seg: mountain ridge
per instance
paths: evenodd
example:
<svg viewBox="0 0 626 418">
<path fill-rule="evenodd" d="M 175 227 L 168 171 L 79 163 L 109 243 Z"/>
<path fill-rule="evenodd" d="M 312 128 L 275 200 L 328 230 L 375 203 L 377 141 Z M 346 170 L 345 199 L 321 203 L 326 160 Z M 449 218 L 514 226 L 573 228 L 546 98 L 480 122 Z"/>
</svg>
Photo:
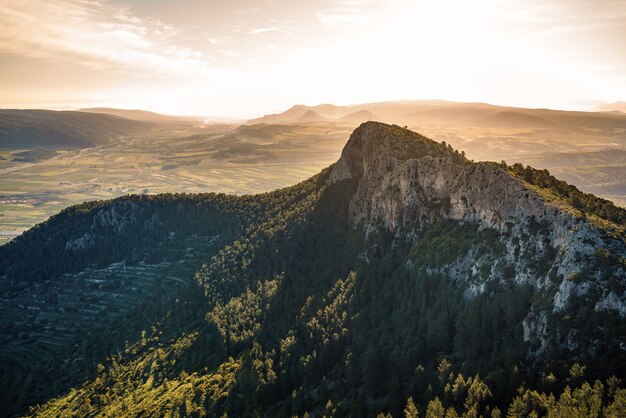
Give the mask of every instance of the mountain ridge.
<svg viewBox="0 0 626 418">
<path fill-rule="evenodd" d="M 246 124 L 267 123 L 292 123 L 310 109 L 331 121 L 348 122 L 343 118 L 357 112 L 365 111 L 370 112 L 379 120 L 399 125 L 453 127 L 470 126 L 483 127 L 488 126 L 514 128 L 558 129 L 566 131 L 583 127 L 601 129 L 625 128 L 626 124 L 626 116 L 622 113 L 571 111 L 494 105 L 485 103 L 467 103 L 442 101 L 408 100 L 407 101 L 379 102 L 346 106 L 319 105 L 315 106 L 296 105 L 284 112 L 264 116 L 247 121 Z M 366 122 L 362 118 L 359 122 Z"/>
<path fill-rule="evenodd" d="M 87 113 L 107 114 L 141 122 L 156 123 L 164 123 L 186 121 L 200 121 L 201 117 L 180 116 L 166 115 L 150 111 L 138 109 L 124 109 L 101 107 L 95 107 L 91 108 L 82 108 L 77 111 Z"/>
<path fill-rule="evenodd" d="M 0 147 L 5 148 L 27 149 L 32 147 L 51 148 L 60 148 L 67 147 L 72 148 L 93 146 L 97 144 L 106 144 L 115 137 L 139 132 L 150 127 L 147 123 L 127 119 L 113 115 L 71 111 L 29 110 L 11 109 L 0 109 Z"/>
<path fill-rule="evenodd" d="M 619 221 L 617 238 L 605 238 L 599 223 L 589 219 L 577 209 L 545 201 L 546 195 L 498 164 L 490 163 L 471 163 L 461 154 L 405 129 L 369 121 L 357 128 L 345 147 L 341 157 L 331 172 L 330 181 L 335 182 L 358 177 L 359 184 L 349 205 L 349 218 L 354 226 L 360 225 L 367 231 L 372 231 L 381 225 L 391 232 L 404 228 L 426 229 L 433 218 L 433 212 L 447 219 L 463 222 L 473 222 L 509 234 L 519 226 L 534 222 L 544 225 L 549 245 L 558 248 L 561 260 L 556 267 L 558 275 L 565 277 L 575 273 L 582 267 L 573 261 L 568 252 L 591 255 L 600 246 L 612 247 L 618 257 L 626 258 L 626 250 L 617 248 L 624 244 L 623 213 Z M 417 152 L 407 146 L 412 141 L 422 141 L 423 146 Z M 567 298 L 571 290 L 566 286 L 559 289 L 559 297 Z M 621 315 L 626 315 L 626 299 L 616 306 Z M 519 283 L 527 279 L 521 274 L 512 278 Z M 605 297 L 615 299 L 603 289 Z M 445 200 L 444 208 L 439 204 Z M 602 299 L 597 306 L 606 302 Z"/>
</svg>

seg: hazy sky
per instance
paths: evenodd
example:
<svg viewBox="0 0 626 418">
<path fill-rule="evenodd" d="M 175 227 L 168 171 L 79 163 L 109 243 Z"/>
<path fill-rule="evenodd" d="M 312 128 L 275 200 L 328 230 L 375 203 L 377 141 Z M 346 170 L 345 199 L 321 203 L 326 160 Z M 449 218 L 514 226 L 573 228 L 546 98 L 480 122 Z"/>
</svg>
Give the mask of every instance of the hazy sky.
<svg viewBox="0 0 626 418">
<path fill-rule="evenodd" d="M 265 0 L 200 0 L 180 1 L 152 0 L 0 0 L 0 107 L 33 107 L 66 108 L 100 105 L 147 109 L 169 113 L 245 117 L 278 111 L 297 103 L 313 104 L 326 103 L 344 104 L 399 99 L 441 99 L 539 107 L 571 108 L 587 104 L 588 100 L 616 101 L 626 99 L 626 0 Z"/>
</svg>

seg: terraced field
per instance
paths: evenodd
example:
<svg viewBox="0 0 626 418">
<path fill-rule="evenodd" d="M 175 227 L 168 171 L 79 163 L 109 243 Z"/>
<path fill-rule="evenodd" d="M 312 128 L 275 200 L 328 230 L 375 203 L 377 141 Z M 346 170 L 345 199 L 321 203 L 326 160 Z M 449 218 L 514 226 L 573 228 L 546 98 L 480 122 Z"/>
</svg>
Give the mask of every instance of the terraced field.
<svg viewBox="0 0 626 418">
<path fill-rule="evenodd" d="M 163 312 L 157 312 L 155 306 L 168 306 L 192 303 L 195 297 L 201 296 L 201 290 L 193 278 L 206 250 L 221 240 L 219 236 L 208 237 L 190 236 L 180 249 L 170 249 L 162 260 L 150 260 L 146 253 L 143 261 L 117 262 L 103 268 L 90 267 L 74 274 L 67 274 L 23 287 L 5 287 L 0 294 L 0 315 L 3 319 L 0 324 L 0 381 L 4 385 L 17 386 L 23 388 L 17 398 L 7 399 L 0 392 L 0 405 L 22 404 L 24 400 L 35 401 L 42 399 L 43 393 L 60 392 L 80 376 L 87 377 L 108 354 L 122 350 L 128 337 L 141 338 L 141 331 L 163 316 Z M 35 377 L 32 373 L 34 363 L 47 372 Z M 53 381 L 45 380 L 50 376 L 63 376 Z"/>
</svg>

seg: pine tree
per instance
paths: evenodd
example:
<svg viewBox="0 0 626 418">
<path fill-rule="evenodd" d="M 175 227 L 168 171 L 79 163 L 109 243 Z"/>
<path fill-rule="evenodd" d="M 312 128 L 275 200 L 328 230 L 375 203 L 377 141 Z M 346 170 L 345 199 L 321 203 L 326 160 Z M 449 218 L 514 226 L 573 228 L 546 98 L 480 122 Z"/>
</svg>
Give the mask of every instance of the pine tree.
<svg viewBox="0 0 626 418">
<path fill-rule="evenodd" d="M 419 417 L 419 413 L 417 408 L 412 398 L 413 397 L 409 397 L 407 401 L 407 404 L 404 410 L 404 412 L 405 418 L 417 418 Z"/>
<path fill-rule="evenodd" d="M 431 400 L 428 405 L 426 411 L 425 418 L 445 418 L 445 410 L 441 402 L 437 396 L 435 399 Z"/>
</svg>

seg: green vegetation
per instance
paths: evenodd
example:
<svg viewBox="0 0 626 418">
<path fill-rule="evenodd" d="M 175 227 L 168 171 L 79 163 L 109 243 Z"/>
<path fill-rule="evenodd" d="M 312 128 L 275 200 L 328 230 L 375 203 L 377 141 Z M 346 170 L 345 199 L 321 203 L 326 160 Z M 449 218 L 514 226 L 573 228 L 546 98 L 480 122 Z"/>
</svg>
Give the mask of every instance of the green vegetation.
<svg viewBox="0 0 626 418">
<path fill-rule="evenodd" d="M 73 206 L 0 248 L 1 300 L 16 303 L 0 305 L 1 311 L 22 315 L 29 310 L 15 307 L 21 303 L 35 308 L 27 329 L 2 329 L 8 337 L 0 347 L 1 409 L 38 416 L 388 416 L 452 417 L 457 416 L 622 416 L 626 407 L 626 392 L 618 378 L 626 375 L 626 363 L 620 343 L 626 340 L 624 320 L 615 310 L 594 309 L 601 295 L 573 293 L 567 306 L 553 311 L 553 290 L 511 280 L 519 272 L 503 262 L 511 232 L 435 217 L 425 228 L 405 234 L 354 229 L 348 219 L 348 209 L 359 180 L 328 183 L 332 167 L 292 187 L 252 196 L 229 196 L 225 194 L 133 196 Z M 544 225 L 531 220 L 515 244 L 521 272 L 560 281 L 551 267 L 556 252 L 546 250 L 538 260 L 530 244 L 544 243 Z M 622 292 L 624 260 L 607 248 L 586 257 L 583 266 L 608 279 L 610 288 Z M 443 152 L 460 163 L 467 163 L 462 155 L 441 144 L 424 142 L 436 153 Z M 474 257 L 464 279 L 451 272 L 468 254 Z M 529 328 L 542 326 L 552 331 L 539 341 L 524 337 Z M 91 331 L 87 337 L 62 334 L 72 327 Z M 582 271 L 573 280 L 589 280 L 590 272 Z M 43 359 L 50 342 L 61 345 Z M 16 340 L 20 351 L 6 349 Z M 532 177 L 544 189 L 552 186 Z M 471 292 L 473 284 L 481 285 L 481 291 Z M 129 293 L 135 302 L 122 298 Z"/>
<path fill-rule="evenodd" d="M 576 187 L 554 177 L 546 169 L 542 170 L 535 169 L 529 166 L 524 166 L 518 163 L 511 166 L 504 166 L 507 170 L 516 176 L 531 184 L 547 190 L 556 195 L 566 199 L 572 207 L 581 211 L 596 215 L 618 225 L 626 225 L 626 209 L 616 206 L 610 201 L 598 197 L 592 194 L 581 192 Z"/>
<path fill-rule="evenodd" d="M 30 414 L 42 417 L 102 415 L 111 416 L 185 417 L 224 416 L 232 407 L 232 395 L 246 378 L 243 368 L 244 358 L 237 360 L 229 358 L 210 372 L 205 368 L 198 372 L 188 373 L 188 351 L 201 348 L 200 335 L 196 332 L 163 345 L 158 336 L 146 337 L 109 361 L 109 366 L 98 365 L 98 374 L 92 381 L 60 398 L 51 401 L 45 405 L 31 409 Z M 478 375 L 466 377 L 460 373 L 454 373 L 452 364 L 445 359 L 436 368 L 439 375 L 435 385 L 430 387 L 423 405 L 416 404 L 412 396 L 408 397 L 402 413 L 379 412 L 378 416 L 430 417 L 434 418 L 457 417 L 524 417 L 535 416 L 584 418 L 593 417 L 621 417 L 626 407 L 626 390 L 619 387 L 621 381 L 614 376 L 604 381 L 586 382 L 582 374 L 576 375 L 574 371 L 581 368 L 577 363 L 573 365 L 563 390 L 546 392 L 527 389 L 522 385 L 508 405 L 501 407 L 494 405 L 492 388 Z M 357 410 L 345 410 L 345 405 L 338 405 L 330 399 L 317 412 L 326 416 L 342 416 L 355 414 Z M 272 415 L 286 415 L 286 410 L 271 410 Z M 299 395 L 295 390 L 290 403 L 297 404 Z M 551 374 L 548 379 L 553 386 L 559 383 Z M 309 411 L 292 416 L 310 416 Z M 369 416 L 376 416 L 376 408 L 372 408 Z M 419 367 L 414 373 L 422 373 Z"/>
<path fill-rule="evenodd" d="M 610 375 L 624 375 L 622 364 L 610 362 L 611 355 L 585 357 L 586 370 L 570 374 L 574 358 L 556 349 L 547 353 L 541 366 L 527 359 L 528 345 L 523 339 L 521 323 L 533 302 L 533 288 L 491 283 L 487 292 L 466 300 L 461 289 L 444 274 L 429 272 L 428 268 L 447 265 L 472 250 L 501 255 L 497 233 L 472 226 L 453 222 L 433 225 L 415 240 L 390 246 L 386 234 L 371 236 L 367 247 L 347 223 L 347 202 L 355 186 L 351 181 L 325 186 L 328 171 L 289 189 L 250 197 L 230 197 L 226 195 L 134 197 L 73 207 L 5 247 L 8 254 L 23 247 L 22 257 L 32 259 L 31 240 L 63 233 L 62 242 L 84 232 L 97 212 L 132 203 L 145 207 L 138 215 L 143 229 L 153 214 L 172 223 L 162 227 L 164 233 L 176 227 L 177 235 L 188 235 L 201 217 L 209 235 L 221 230 L 230 238 L 196 274 L 197 284 L 185 298 L 198 301 L 181 311 L 156 312 L 151 337 L 124 335 L 131 343 L 125 348 L 94 361 L 102 364 L 91 372 L 89 381 L 68 391 L 48 392 L 56 398 L 32 410 L 34 415 L 49 416 L 101 413 L 114 415 L 175 416 L 252 416 L 264 413 L 277 416 L 313 414 L 338 416 L 386 413 L 400 417 L 407 408 L 424 416 L 499 416 L 525 416 L 533 410 L 540 414 L 572 408 L 580 414 L 589 414 L 587 399 L 597 411 L 621 411 L 624 393 Z M 104 234 L 99 248 L 104 265 L 115 260 L 135 245 L 157 252 L 164 239 L 129 227 L 127 234 Z M 598 253 L 598 263 L 616 263 L 609 255 Z M 118 253 L 115 248 L 129 238 L 129 244 Z M 147 241 L 131 241 L 144 233 Z M 572 325 L 563 320 L 563 333 Z M 59 271 L 72 267 L 60 262 Z M 598 341 L 591 329 L 584 331 Z M 618 330 L 619 320 L 609 328 Z M 366 251 L 368 260 L 358 257 Z"/>
<path fill-rule="evenodd" d="M 34 149 L 13 153 L 12 158 L 13 162 L 34 162 L 51 158 L 56 156 L 57 152 L 53 150 L 45 149 Z"/>
<path fill-rule="evenodd" d="M 427 230 L 424 235 L 417 240 L 413 246 L 410 256 L 417 264 L 426 267 L 430 266 L 435 267 L 442 266 L 456 261 L 459 257 L 463 256 L 472 248 L 480 248 L 497 252 L 503 252 L 502 244 L 498 242 L 496 232 L 487 228 L 479 232 L 475 225 L 468 223 L 446 222 L 439 227 Z"/>
<path fill-rule="evenodd" d="M 610 235 L 621 238 L 622 240 L 626 239 L 626 209 L 616 205 L 612 202 L 589 193 L 582 192 L 576 187 L 554 177 L 546 169 L 540 170 L 517 163 L 509 167 L 504 161 L 499 165 L 513 175 L 526 182 L 531 190 L 535 191 L 548 203 L 582 218 L 589 218 L 596 226 L 605 231 Z"/>
</svg>

